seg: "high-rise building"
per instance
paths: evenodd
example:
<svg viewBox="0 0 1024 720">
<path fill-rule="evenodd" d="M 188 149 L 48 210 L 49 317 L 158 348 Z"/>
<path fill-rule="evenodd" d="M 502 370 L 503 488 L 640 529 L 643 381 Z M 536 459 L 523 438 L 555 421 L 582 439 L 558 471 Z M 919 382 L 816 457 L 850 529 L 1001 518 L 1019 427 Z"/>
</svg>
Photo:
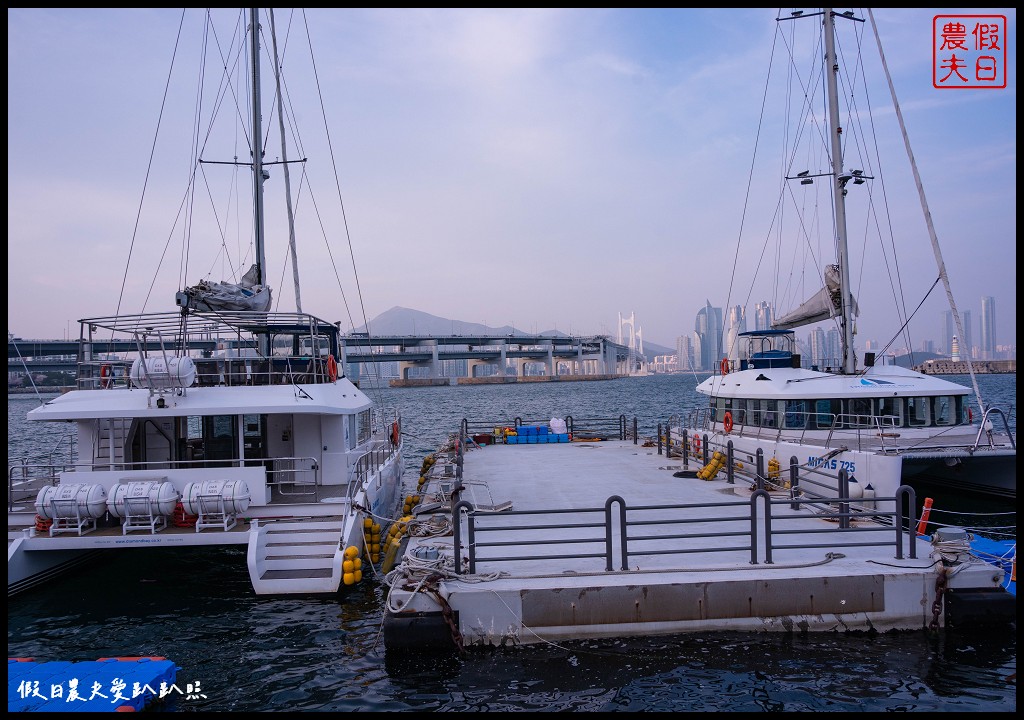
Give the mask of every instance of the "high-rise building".
<svg viewBox="0 0 1024 720">
<path fill-rule="evenodd" d="M 973 341 L 973 336 L 971 328 L 972 320 L 970 310 L 961 311 L 961 324 L 963 328 L 962 334 L 957 328 L 954 322 L 952 311 L 947 310 L 943 314 L 943 344 L 941 353 L 952 355 L 952 338 L 957 335 L 959 351 L 961 356 L 972 355 Z"/>
<path fill-rule="evenodd" d="M 678 336 L 676 343 L 677 363 L 677 370 L 680 372 L 688 372 L 696 369 L 694 365 L 694 349 L 693 340 L 687 335 Z"/>
<path fill-rule="evenodd" d="M 699 370 L 710 371 L 716 368 L 723 357 L 722 352 L 723 324 L 722 309 L 711 307 L 710 301 L 706 301 L 706 306 L 697 313 L 695 324 L 696 339 L 699 343 Z"/>
<path fill-rule="evenodd" d="M 839 367 L 842 363 L 842 357 L 840 335 L 838 328 L 831 328 L 825 334 L 825 349 L 827 361 L 825 364 L 831 367 Z"/>
<path fill-rule="evenodd" d="M 995 304 L 994 296 L 982 296 L 981 301 L 980 334 L 980 359 L 995 359 L 997 355 Z"/>
<path fill-rule="evenodd" d="M 774 316 L 771 305 L 767 301 L 762 301 L 755 306 L 755 330 L 766 330 L 771 329 Z"/>
<path fill-rule="evenodd" d="M 825 337 L 825 332 L 820 326 L 810 331 L 808 338 L 808 344 L 812 366 L 816 366 L 820 368 L 829 366 Z"/>
<path fill-rule="evenodd" d="M 728 357 L 735 367 L 740 367 L 740 359 L 745 359 L 746 347 L 740 347 L 739 334 L 746 331 L 746 323 L 745 308 L 741 305 L 736 305 L 729 308 L 725 321 L 723 357 Z"/>
</svg>

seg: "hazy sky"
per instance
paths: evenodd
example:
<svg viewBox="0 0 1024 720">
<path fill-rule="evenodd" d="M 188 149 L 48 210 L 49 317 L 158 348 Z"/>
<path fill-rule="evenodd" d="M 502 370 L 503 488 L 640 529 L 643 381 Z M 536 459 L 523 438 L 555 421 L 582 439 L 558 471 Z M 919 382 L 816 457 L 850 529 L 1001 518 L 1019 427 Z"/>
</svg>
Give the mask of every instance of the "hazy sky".
<svg viewBox="0 0 1024 720">
<path fill-rule="evenodd" d="M 769 196 L 746 197 L 777 13 L 769 9 L 356 9 L 306 11 L 360 286 L 345 287 L 350 306 L 361 296 L 368 319 L 396 305 L 468 322 L 615 336 L 618 314 L 634 314 L 646 341 L 673 347 L 678 334 L 693 334 L 695 314 L 708 300 L 717 307 L 767 300 L 794 303 L 798 289 L 771 298 L 731 269 L 749 270 L 760 256 L 762 240 L 736 240 L 757 227 L 753 211 L 773 210 L 781 164 L 774 162 Z M 188 172 L 188 132 L 197 85 L 171 91 L 160 112 L 181 14 L 179 9 L 8 9 L 8 331 L 25 338 L 63 338 L 81 317 L 115 313 L 123 281 L 122 311 L 151 311 L 173 309 L 175 290 L 200 280 L 229 279 L 230 267 L 198 258 L 181 278 L 181 224 L 174 225 Z M 1016 25 L 1014 9 L 962 10 L 963 14 L 1004 14 L 1009 22 L 1007 89 L 935 89 L 932 80 L 932 10 L 881 9 L 875 15 L 958 306 L 973 313 L 976 344 L 982 295 L 996 297 L 998 343 L 1016 343 Z M 913 312 L 938 275 L 916 191 L 905 170 L 884 192 L 894 223 L 904 305 Z M 888 269 L 880 258 L 854 267 L 861 311 L 857 341 L 887 342 L 898 330 Z M 303 309 L 333 321 L 363 312 L 340 305 L 337 276 L 316 241 L 298 238 Z M 908 165 L 886 87 L 875 82 L 871 101 L 889 154 L 880 161 L 884 171 Z M 912 324 L 914 344 L 942 338 L 941 313 L 949 305 L 940 285 L 928 298 Z M 268 240 L 268 272 L 282 309 L 295 307 L 280 234 Z M 155 154 L 157 122 L 187 126 L 177 155 Z M 190 10 L 180 39 L 179 64 L 195 57 L 200 15 Z M 333 262 L 343 267 L 351 261 L 342 229 L 332 239 Z M 277 10 L 278 33 L 303 16 Z M 307 146 L 310 173 L 330 162 Z M 230 159 L 231 150 L 206 149 L 204 159 Z M 850 230 L 854 253 L 866 242 L 858 226 Z M 266 192 L 281 188 L 282 174 L 275 166 Z M 264 125 L 276 130 L 277 112 L 264 114 Z M 338 194 L 331 174 L 321 197 Z M 299 49 L 305 36 L 293 28 L 291 40 Z M 313 87 L 294 81 L 292 97 Z M 874 51 L 870 22 L 862 39 Z M 202 234 L 193 226 L 193 249 Z M 230 44 L 230 28 L 218 40 Z"/>
</svg>

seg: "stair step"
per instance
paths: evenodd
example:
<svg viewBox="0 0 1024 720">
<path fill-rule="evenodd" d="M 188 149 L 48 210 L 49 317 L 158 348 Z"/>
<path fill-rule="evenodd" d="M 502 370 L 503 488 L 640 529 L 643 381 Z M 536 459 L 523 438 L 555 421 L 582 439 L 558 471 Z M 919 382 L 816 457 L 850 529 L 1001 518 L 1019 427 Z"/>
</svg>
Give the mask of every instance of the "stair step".
<svg viewBox="0 0 1024 720">
<path fill-rule="evenodd" d="M 282 560 L 288 558 L 302 559 L 307 558 L 325 558 L 334 559 L 334 550 L 326 550 L 323 552 L 315 552 L 303 551 L 299 548 L 281 548 L 275 552 L 268 552 L 265 559 L 270 560 Z"/>
<path fill-rule="evenodd" d="M 266 571 L 275 570 L 284 570 L 295 571 L 299 573 L 305 573 L 315 570 L 326 570 L 329 574 L 333 566 L 333 556 L 328 557 L 307 557 L 267 558 L 264 564 Z"/>
<path fill-rule="evenodd" d="M 261 576 L 260 580 L 301 580 L 309 578 L 331 578 L 331 570 L 328 568 L 320 570 L 268 570 Z"/>
<path fill-rule="evenodd" d="M 279 545 L 286 544 L 330 544 L 339 545 L 341 537 L 338 531 L 332 532 L 290 533 L 282 533 L 266 534 L 266 543 Z"/>
</svg>

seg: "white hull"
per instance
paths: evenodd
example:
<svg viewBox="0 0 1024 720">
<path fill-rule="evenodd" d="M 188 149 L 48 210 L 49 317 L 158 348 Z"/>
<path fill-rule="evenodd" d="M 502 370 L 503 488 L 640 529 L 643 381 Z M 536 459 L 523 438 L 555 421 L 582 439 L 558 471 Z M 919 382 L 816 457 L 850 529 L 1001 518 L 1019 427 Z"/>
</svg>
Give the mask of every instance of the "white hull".
<svg viewBox="0 0 1024 720">
<path fill-rule="evenodd" d="M 8 596 L 18 594 L 79 566 L 85 560 L 102 562 L 106 554 L 129 548 L 154 549 L 186 549 L 216 546 L 246 546 L 249 572 L 255 594 L 298 594 L 337 593 L 344 585 L 344 549 L 355 546 L 363 558 L 369 559 L 364 536 L 364 518 L 391 516 L 395 509 L 404 466 L 403 454 L 400 447 L 368 482 L 365 489 L 350 499 L 330 498 L 314 503 L 273 502 L 249 508 L 234 519 L 233 527 L 205 528 L 197 532 L 193 525 L 178 526 L 171 521 L 157 531 L 124 531 L 124 521 L 114 517 L 97 522 L 97 528 L 81 534 L 67 533 L 50 534 L 35 529 L 36 509 L 29 504 L 9 513 L 8 568 Z"/>
</svg>

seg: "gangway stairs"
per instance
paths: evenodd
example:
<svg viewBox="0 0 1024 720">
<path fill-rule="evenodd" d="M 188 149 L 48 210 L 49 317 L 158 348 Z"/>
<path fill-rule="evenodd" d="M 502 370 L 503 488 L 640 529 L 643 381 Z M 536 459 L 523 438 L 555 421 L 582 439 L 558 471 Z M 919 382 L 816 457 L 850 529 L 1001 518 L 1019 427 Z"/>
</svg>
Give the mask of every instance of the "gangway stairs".
<svg viewBox="0 0 1024 720">
<path fill-rule="evenodd" d="M 344 552 L 350 541 L 360 537 L 354 516 L 348 516 L 348 527 L 345 516 L 339 515 L 291 520 L 259 520 L 251 532 L 247 560 L 252 585 L 257 594 L 295 594 L 336 592 L 342 587 Z"/>
</svg>

